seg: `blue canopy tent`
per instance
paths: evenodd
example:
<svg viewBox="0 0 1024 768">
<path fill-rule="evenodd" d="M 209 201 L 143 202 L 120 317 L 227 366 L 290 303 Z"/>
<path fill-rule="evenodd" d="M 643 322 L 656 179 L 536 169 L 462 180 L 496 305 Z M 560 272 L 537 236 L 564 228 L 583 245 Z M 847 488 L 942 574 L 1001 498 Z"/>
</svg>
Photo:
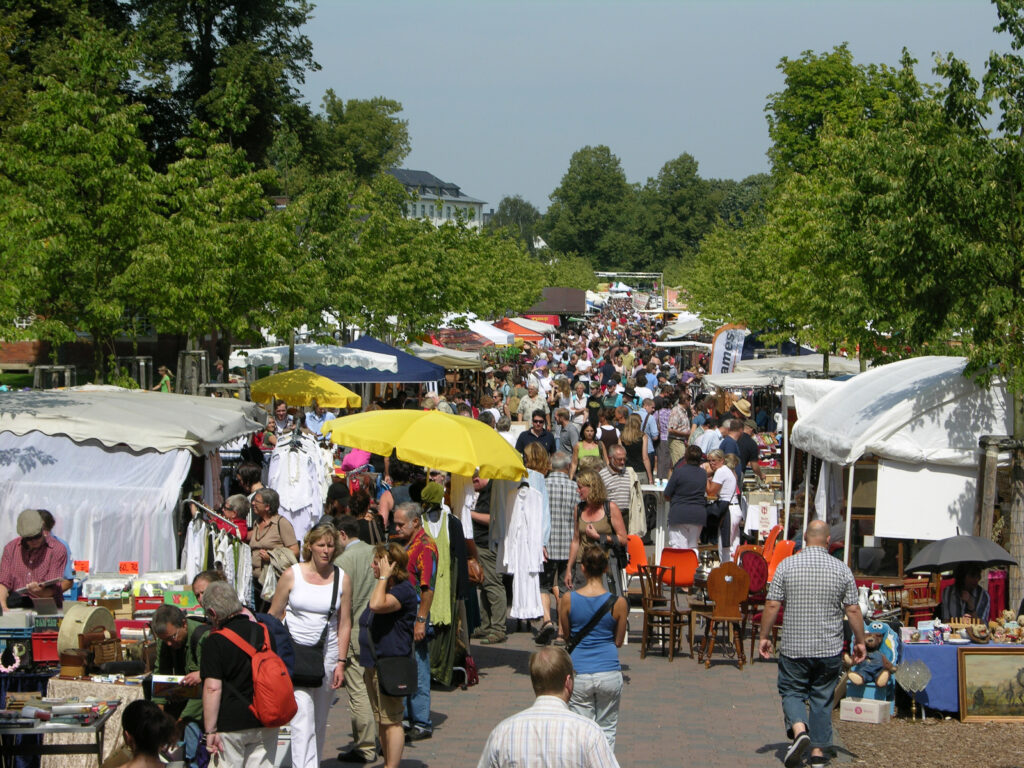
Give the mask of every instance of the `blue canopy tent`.
<svg viewBox="0 0 1024 768">
<path fill-rule="evenodd" d="M 395 356 L 397 360 L 397 372 L 341 366 L 329 366 L 319 365 L 312 368 L 315 372 L 336 382 L 344 384 L 411 383 L 429 383 L 444 380 L 445 369 L 439 365 L 423 360 L 371 337 L 365 335 L 345 346 L 353 349 Z"/>
</svg>

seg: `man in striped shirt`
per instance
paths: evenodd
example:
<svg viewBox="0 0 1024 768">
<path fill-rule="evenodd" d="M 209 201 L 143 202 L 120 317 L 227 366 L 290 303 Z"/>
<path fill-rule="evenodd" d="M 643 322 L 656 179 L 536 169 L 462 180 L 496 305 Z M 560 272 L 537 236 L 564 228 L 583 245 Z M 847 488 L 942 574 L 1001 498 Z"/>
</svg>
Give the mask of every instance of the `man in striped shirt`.
<svg viewBox="0 0 1024 768">
<path fill-rule="evenodd" d="M 618 763 L 597 722 L 569 711 L 567 704 L 573 689 L 574 672 L 571 659 L 563 648 L 548 646 L 531 655 L 529 664 L 532 685 L 537 698 L 531 707 L 504 720 L 491 732 L 477 768 L 510 768 L 514 766 L 578 766 L 582 768 L 618 768 Z"/>
<path fill-rule="evenodd" d="M 785 603 L 785 615 L 778 661 L 778 689 L 781 697 L 785 724 L 792 741 L 783 761 L 788 768 L 799 765 L 806 748 L 811 747 L 810 766 L 824 766 L 827 761 L 823 751 L 832 747 L 831 712 L 834 692 L 842 666 L 843 616 L 847 616 L 854 638 L 852 657 L 855 664 L 866 657 L 863 621 L 855 582 L 849 567 L 828 553 L 829 528 L 826 522 L 816 519 L 808 524 L 805 534 L 805 545 L 801 552 L 782 561 L 779 565 L 769 588 L 760 630 L 760 654 L 767 659 L 772 655 L 771 631 L 781 606 Z"/>
</svg>

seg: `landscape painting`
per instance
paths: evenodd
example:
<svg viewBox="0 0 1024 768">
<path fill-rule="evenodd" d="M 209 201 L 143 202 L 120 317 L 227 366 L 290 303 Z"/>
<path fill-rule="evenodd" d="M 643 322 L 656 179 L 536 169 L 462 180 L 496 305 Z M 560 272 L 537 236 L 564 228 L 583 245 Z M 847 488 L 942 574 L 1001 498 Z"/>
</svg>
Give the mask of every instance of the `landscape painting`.
<svg viewBox="0 0 1024 768">
<path fill-rule="evenodd" d="M 1024 648 L 998 647 L 959 648 L 958 661 L 959 702 L 961 721 L 981 721 L 1024 720 Z"/>
</svg>

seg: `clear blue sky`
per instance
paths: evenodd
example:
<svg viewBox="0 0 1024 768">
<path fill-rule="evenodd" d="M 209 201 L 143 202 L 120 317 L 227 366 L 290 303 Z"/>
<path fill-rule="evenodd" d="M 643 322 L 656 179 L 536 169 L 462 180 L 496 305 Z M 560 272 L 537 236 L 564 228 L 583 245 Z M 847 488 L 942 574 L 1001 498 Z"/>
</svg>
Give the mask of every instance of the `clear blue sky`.
<svg viewBox="0 0 1024 768">
<path fill-rule="evenodd" d="M 809 50 L 821 52 L 847 41 L 857 62 L 897 64 L 903 46 L 919 61 L 919 76 L 932 81 L 933 52 L 953 52 L 967 61 L 979 79 L 989 51 L 1008 49 L 1007 37 L 994 34 L 996 11 L 986 0 L 523 0 L 419 0 L 319 0 L 307 30 L 322 70 L 309 75 L 303 91 L 315 109 L 329 87 L 342 99 L 386 96 L 402 103 L 413 147 L 403 166 L 432 173 L 496 207 L 502 196 L 520 194 L 544 211 L 574 152 L 585 145 L 607 144 L 620 159 L 630 183 L 656 175 L 663 164 L 686 151 L 696 158 L 703 178 L 740 178 L 769 169 L 765 153 L 769 144 L 764 109 L 767 95 L 782 88 L 778 60 Z"/>
</svg>

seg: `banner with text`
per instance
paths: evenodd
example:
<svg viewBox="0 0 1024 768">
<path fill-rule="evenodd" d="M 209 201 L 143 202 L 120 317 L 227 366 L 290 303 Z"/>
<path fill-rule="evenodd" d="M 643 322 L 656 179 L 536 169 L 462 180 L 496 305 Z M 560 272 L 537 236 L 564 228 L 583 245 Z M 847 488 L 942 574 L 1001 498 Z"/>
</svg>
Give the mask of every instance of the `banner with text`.
<svg viewBox="0 0 1024 768">
<path fill-rule="evenodd" d="M 712 343 L 711 364 L 707 374 L 724 374 L 733 372 L 737 362 L 741 359 L 745 338 L 749 333 L 748 329 L 732 325 L 724 325 L 715 332 Z"/>
</svg>

